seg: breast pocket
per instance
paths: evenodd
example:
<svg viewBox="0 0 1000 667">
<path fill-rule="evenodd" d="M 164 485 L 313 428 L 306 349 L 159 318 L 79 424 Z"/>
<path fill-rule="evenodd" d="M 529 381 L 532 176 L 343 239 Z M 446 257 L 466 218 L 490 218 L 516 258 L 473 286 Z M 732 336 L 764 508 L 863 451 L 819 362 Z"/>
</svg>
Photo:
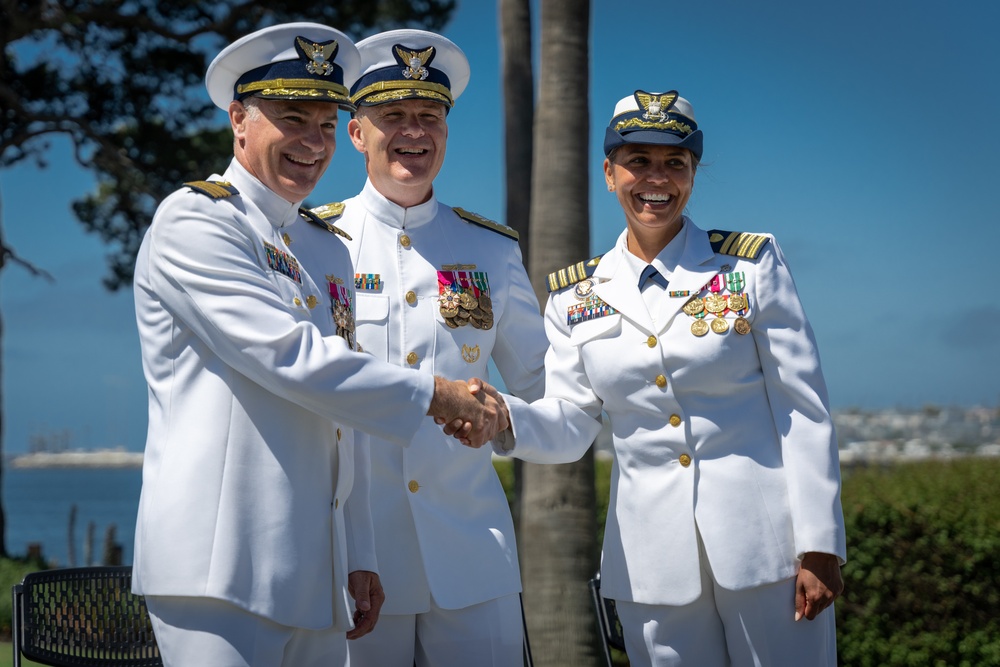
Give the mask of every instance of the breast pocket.
<svg viewBox="0 0 1000 667">
<path fill-rule="evenodd" d="M 358 292 L 356 296 L 357 307 L 356 320 L 357 341 L 364 351 L 371 353 L 376 357 L 384 360 L 388 359 L 389 321 L 389 297 L 382 295 Z"/>
<path fill-rule="evenodd" d="M 618 313 L 573 325 L 570 334 L 570 341 L 571 345 L 579 347 L 591 342 L 604 339 L 617 337 L 621 332 L 622 316 Z"/>
<path fill-rule="evenodd" d="M 281 299 L 288 309 L 299 319 L 311 319 L 311 307 L 316 307 L 318 300 L 314 294 L 311 298 L 302 285 L 282 275 L 275 274 L 272 278 L 276 286 Z"/>
</svg>

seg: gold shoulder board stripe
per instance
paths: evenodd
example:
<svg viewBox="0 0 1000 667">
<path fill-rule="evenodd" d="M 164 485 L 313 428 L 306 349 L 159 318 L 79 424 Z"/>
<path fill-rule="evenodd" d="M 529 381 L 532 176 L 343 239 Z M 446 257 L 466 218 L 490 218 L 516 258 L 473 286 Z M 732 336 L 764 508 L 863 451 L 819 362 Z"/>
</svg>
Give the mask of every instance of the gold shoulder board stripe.
<svg viewBox="0 0 1000 667">
<path fill-rule="evenodd" d="M 589 260 L 578 262 L 558 271 L 549 274 L 546 280 L 549 293 L 575 284 L 592 275 L 596 268 L 602 256 L 598 256 Z"/>
<path fill-rule="evenodd" d="M 342 236 L 348 241 L 352 240 L 351 236 L 343 230 L 335 226 L 315 213 L 315 209 L 311 210 L 304 208 L 299 209 L 300 216 L 309 222 L 331 233 Z"/>
<path fill-rule="evenodd" d="M 342 216 L 346 208 L 344 203 L 340 202 L 334 202 L 313 208 L 311 212 L 323 220 L 328 220 L 338 218 Z"/>
<path fill-rule="evenodd" d="M 768 235 L 743 232 L 738 232 L 719 230 L 712 230 L 708 232 L 711 245 L 714 252 L 749 259 L 756 259 L 762 248 L 771 240 Z"/>
<path fill-rule="evenodd" d="M 208 196 L 214 199 L 220 199 L 225 198 L 239 194 L 238 190 L 227 181 L 192 181 L 183 184 L 195 191 Z"/>
<path fill-rule="evenodd" d="M 459 217 L 466 221 L 476 225 L 493 231 L 508 237 L 516 241 L 520 238 L 517 231 L 509 227 L 488 219 L 477 214 L 455 206 L 453 210 Z"/>
</svg>

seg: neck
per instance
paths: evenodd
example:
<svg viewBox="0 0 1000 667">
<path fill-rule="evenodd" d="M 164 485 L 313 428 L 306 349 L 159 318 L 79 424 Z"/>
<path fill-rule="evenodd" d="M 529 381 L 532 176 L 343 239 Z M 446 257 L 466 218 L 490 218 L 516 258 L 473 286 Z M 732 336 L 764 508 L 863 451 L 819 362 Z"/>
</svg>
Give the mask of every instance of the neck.
<svg viewBox="0 0 1000 667">
<path fill-rule="evenodd" d="M 680 219 L 675 223 L 666 228 L 652 232 L 645 230 L 638 230 L 630 226 L 626 237 L 628 251 L 637 257 L 649 263 L 676 237 L 682 227 L 682 220 Z"/>
</svg>

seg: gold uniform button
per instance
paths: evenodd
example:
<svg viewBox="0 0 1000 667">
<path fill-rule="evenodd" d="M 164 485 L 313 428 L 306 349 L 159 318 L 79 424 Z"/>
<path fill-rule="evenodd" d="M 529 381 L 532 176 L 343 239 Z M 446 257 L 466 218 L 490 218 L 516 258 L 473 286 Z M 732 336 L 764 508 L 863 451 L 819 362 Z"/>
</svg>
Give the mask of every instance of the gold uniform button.
<svg viewBox="0 0 1000 667">
<path fill-rule="evenodd" d="M 667 378 L 661 374 L 656 376 L 655 381 L 656 386 L 662 388 L 667 385 Z"/>
<path fill-rule="evenodd" d="M 414 352 L 410 352 L 406 358 L 407 363 L 411 365 L 415 365 L 418 361 L 418 355 Z"/>
<path fill-rule="evenodd" d="M 318 298 L 314 295 L 309 295 L 306 300 L 306 304 L 309 309 L 314 309 L 318 303 Z"/>
<path fill-rule="evenodd" d="M 686 454 L 682 454 L 678 460 L 681 465 L 686 468 L 690 466 L 692 460 L 690 456 Z"/>
<path fill-rule="evenodd" d="M 647 343 L 648 347 L 652 348 L 656 346 L 657 341 L 656 337 L 652 335 L 650 335 L 647 340 Z"/>
<path fill-rule="evenodd" d="M 419 487 L 419 483 L 415 480 L 411 480 L 408 484 L 408 488 L 411 493 L 415 493 L 418 491 Z"/>
<path fill-rule="evenodd" d="M 676 414 L 672 414 L 669 419 L 670 426 L 677 427 L 682 423 L 681 417 Z"/>
<path fill-rule="evenodd" d="M 290 246 L 292 242 L 292 240 L 288 233 L 283 233 L 282 238 L 282 239 L 286 246 Z"/>
<path fill-rule="evenodd" d="M 337 428 L 336 434 L 338 443 L 341 440 L 342 436 L 342 430 L 339 428 Z"/>
<path fill-rule="evenodd" d="M 406 293 L 405 298 L 406 302 L 411 305 L 415 303 L 417 299 L 417 296 L 415 292 L 411 290 Z"/>
<path fill-rule="evenodd" d="M 411 244 L 411 240 L 409 236 L 403 233 L 399 238 L 399 242 L 401 246 L 405 248 L 409 248 Z"/>
<path fill-rule="evenodd" d="M 298 307 L 301 307 L 302 303 L 301 299 L 299 297 L 295 297 L 293 300 L 294 305 Z"/>
<path fill-rule="evenodd" d="M 339 508 L 339 499 L 335 499 L 334 506 L 335 510 Z"/>
</svg>

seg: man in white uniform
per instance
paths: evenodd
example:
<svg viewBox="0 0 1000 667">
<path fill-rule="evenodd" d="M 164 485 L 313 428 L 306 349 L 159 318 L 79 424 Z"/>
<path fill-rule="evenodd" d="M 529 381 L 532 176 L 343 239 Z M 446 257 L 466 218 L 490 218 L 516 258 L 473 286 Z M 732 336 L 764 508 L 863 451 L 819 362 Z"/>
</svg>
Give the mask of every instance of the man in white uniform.
<svg viewBox="0 0 1000 667">
<path fill-rule="evenodd" d="M 547 344 L 536 298 L 527 277 L 513 230 L 437 201 L 432 186 L 444 159 L 448 131 L 447 115 L 469 80 L 469 64 L 458 46 L 434 33 L 398 29 L 359 42 L 363 72 L 351 91 L 358 110 L 347 128 L 355 148 L 365 155 L 368 179 L 359 196 L 314 210 L 351 236 L 347 242 L 357 273 L 357 340 L 366 352 L 399 366 L 456 379 L 482 377 L 492 356 L 508 390 L 531 401 L 543 393 L 542 365 Z M 523 636 L 519 594 L 521 588 L 513 526 L 506 498 L 493 468 L 489 449 L 462 449 L 427 417 L 406 450 L 380 435 L 371 442 L 372 487 L 371 494 L 377 554 L 386 600 L 376 631 L 349 644 L 352 665 L 385 667 L 521 665 Z"/>
<path fill-rule="evenodd" d="M 306 225 L 298 208 L 323 173 L 334 151 L 338 107 L 351 108 L 347 87 L 358 71 L 359 58 L 352 42 L 340 32 L 319 24 L 295 23 L 265 29 L 235 42 L 212 62 L 205 81 L 214 104 L 228 111 L 234 135 L 234 159 L 224 175 L 186 185 L 163 201 L 141 246 L 135 272 L 135 305 L 149 395 L 149 423 L 135 541 L 133 590 L 145 595 L 165 666 L 310 666 L 346 664 L 346 636 L 368 633 L 377 618 L 381 597 L 366 494 L 351 493 L 355 483 L 364 493 L 369 480 L 363 448 L 355 455 L 352 428 L 364 429 L 397 446 L 405 446 L 430 415 L 470 420 L 479 445 L 500 425 L 493 403 L 482 407 L 462 384 L 399 368 L 356 351 L 327 308 L 315 308 L 321 292 L 289 246 L 291 232 Z M 346 249 L 340 246 L 339 272 L 353 274 Z"/>
</svg>

